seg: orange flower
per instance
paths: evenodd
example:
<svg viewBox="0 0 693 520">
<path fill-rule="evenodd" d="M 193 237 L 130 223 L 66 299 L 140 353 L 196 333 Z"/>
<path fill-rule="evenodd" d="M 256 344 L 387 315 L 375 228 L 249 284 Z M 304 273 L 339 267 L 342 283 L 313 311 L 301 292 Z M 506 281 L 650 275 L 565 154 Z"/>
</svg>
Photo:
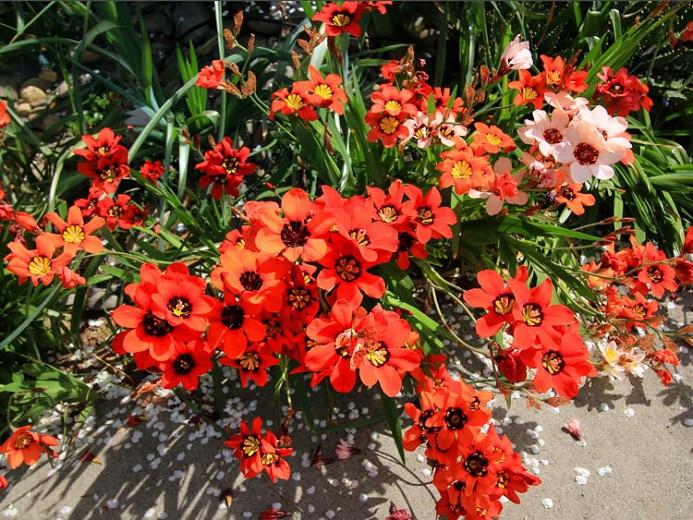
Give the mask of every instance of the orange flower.
<svg viewBox="0 0 693 520">
<path fill-rule="evenodd" d="M 584 207 L 589 207 L 594 205 L 596 201 L 594 196 L 590 194 L 581 193 L 582 184 L 572 183 L 567 183 L 554 190 L 556 204 L 557 202 L 560 206 L 564 204 L 576 215 L 582 215 L 585 211 Z"/>
<path fill-rule="evenodd" d="M 504 133 L 501 129 L 496 126 L 489 126 L 483 123 L 475 123 L 476 132 L 474 133 L 472 146 L 476 148 L 481 148 L 486 152 L 492 154 L 502 152 L 507 152 L 511 151 L 515 148 L 515 144 L 510 136 Z"/>
<path fill-rule="evenodd" d="M 44 234 L 51 239 L 56 247 L 62 247 L 63 251 L 73 256 L 77 251 L 81 249 L 90 253 L 97 253 L 103 250 L 103 246 L 98 237 L 92 235 L 93 232 L 101 228 L 105 224 L 105 220 L 100 217 L 95 217 L 85 224 L 82 213 L 79 207 L 72 205 L 68 211 L 68 217 L 66 222 L 56 212 L 50 212 L 46 214 L 45 219 L 52 223 L 57 230 L 59 234 L 47 233 Z"/>
<path fill-rule="evenodd" d="M 30 424 L 16 429 L 13 433 L 0 447 L 0 452 L 7 456 L 8 466 L 12 469 L 19 467 L 22 463 L 32 467 L 38 460 L 43 453 L 47 453 L 51 457 L 57 456 L 50 448 L 59 444 L 58 440 L 54 436 L 40 434 L 32 431 Z"/>
<path fill-rule="evenodd" d="M 196 84 L 198 86 L 207 89 L 215 89 L 219 87 L 221 82 L 224 80 L 225 64 L 222 59 L 212 61 L 210 65 L 204 67 L 200 70 Z"/>
<path fill-rule="evenodd" d="M 342 82 L 342 78 L 336 74 L 329 74 L 323 77 L 319 71 L 311 65 L 308 70 L 310 81 L 296 81 L 293 87 L 298 94 L 310 99 L 312 104 L 319 107 L 328 108 L 340 115 L 344 114 L 344 105 L 347 101 L 346 95 L 341 86 Z"/>
<path fill-rule="evenodd" d="M 488 162 L 487 156 L 476 156 L 470 147 L 463 149 L 452 149 L 441 153 L 442 162 L 438 163 L 436 169 L 442 173 L 439 182 L 439 188 L 446 188 L 454 185 L 455 193 L 462 195 L 468 192 L 472 188 L 484 191 L 489 186 L 493 179 L 494 174 Z"/>
<path fill-rule="evenodd" d="M 49 285 L 57 273 L 70 262 L 73 256 L 65 252 L 54 258 L 56 246 L 50 238 L 44 234 L 36 238 L 36 249 L 28 250 L 24 245 L 17 241 L 10 242 L 7 246 L 11 252 L 4 258 L 8 263 L 8 270 L 18 276 L 20 285 L 30 278 L 34 286 L 40 284 Z"/>
<path fill-rule="evenodd" d="M 518 90 L 518 93 L 513 100 L 513 104 L 517 106 L 525 105 L 532 103 L 537 110 L 542 108 L 544 100 L 544 95 L 546 83 L 544 75 L 533 76 L 526 70 L 519 70 L 519 79 L 508 84 L 510 88 Z"/>
<path fill-rule="evenodd" d="M 294 85 L 291 92 L 285 87 L 273 93 L 272 98 L 273 100 L 270 107 L 269 119 L 274 120 L 277 112 L 286 116 L 295 115 L 306 121 L 313 121 L 317 119 L 317 113 L 311 103 L 311 99 L 307 94 L 297 91 Z"/>
</svg>

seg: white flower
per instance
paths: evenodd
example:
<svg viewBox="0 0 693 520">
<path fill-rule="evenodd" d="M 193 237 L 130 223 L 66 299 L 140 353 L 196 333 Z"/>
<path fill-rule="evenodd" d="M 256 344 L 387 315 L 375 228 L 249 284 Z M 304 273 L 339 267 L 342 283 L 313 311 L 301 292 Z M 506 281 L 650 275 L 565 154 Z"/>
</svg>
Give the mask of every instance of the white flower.
<svg viewBox="0 0 693 520">
<path fill-rule="evenodd" d="M 611 150 L 606 145 L 606 141 L 600 131 L 592 125 L 582 120 L 573 120 L 568 127 L 563 143 L 557 147 L 557 160 L 564 164 L 569 166 L 570 176 L 575 183 L 583 183 L 593 177 L 600 179 L 610 179 L 614 174 L 614 170 L 610 165 L 621 159 L 624 154 L 623 150 Z"/>
<path fill-rule="evenodd" d="M 624 369 L 619 363 L 621 358 L 621 354 L 616 343 L 613 340 L 607 343 L 601 341 L 598 345 L 599 349 L 604 361 L 602 369 L 609 377 L 612 380 L 620 380 Z"/>
<path fill-rule="evenodd" d="M 621 363 L 625 371 L 629 374 L 637 377 L 642 378 L 647 367 L 643 362 L 646 356 L 645 352 L 636 349 L 622 356 Z"/>
<path fill-rule="evenodd" d="M 518 35 L 508 44 L 501 57 L 501 69 L 520 70 L 525 70 L 530 68 L 533 63 L 532 55 L 529 49 L 529 43 L 526 41 L 520 41 L 520 35 Z"/>
<path fill-rule="evenodd" d="M 543 110 L 534 110 L 532 114 L 533 120 L 525 119 L 525 126 L 518 129 L 518 134 L 523 142 L 530 145 L 536 143 L 538 144 L 540 152 L 545 156 L 556 156 L 557 145 L 563 142 L 570 119 L 569 115 L 561 109 L 557 107 L 550 116 Z"/>
<path fill-rule="evenodd" d="M 602 134 L 606 141 L 606 146 L 613 151 L 622 151 L 625 156 L 626 149 L 631 149 L 631 143 L 624 135 L 628 127 L 627 121 L 622 117 L 611 117 L 603 106 L 598 105 L 594 109 L 590 110 L 586 107 L 580 107 L 577 118 L 590 124 L 599 130 Z"/>
</svg>

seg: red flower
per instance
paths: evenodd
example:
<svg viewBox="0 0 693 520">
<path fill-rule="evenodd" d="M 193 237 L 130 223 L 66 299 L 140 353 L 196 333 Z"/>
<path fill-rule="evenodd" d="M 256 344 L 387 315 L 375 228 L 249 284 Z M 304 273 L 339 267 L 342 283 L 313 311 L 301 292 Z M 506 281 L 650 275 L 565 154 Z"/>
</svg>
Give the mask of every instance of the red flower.
<svg viewBox="0 0 693 520">
<path fill-rule="evenodd" d="M 106 224 L 110 230 L 114 230 L 118 228 L 125 230 L 142 223 L 146 213 L 131 201 L 131 197 L 125 194 L 118 194 L 115 200 L 108 197 L 106 197 L 98 201 L 96 208 L 97 214 L 105 219 Z M 84 217 L 86 215 L 83 210 Z"/>
<path fill-rule="evenodd" d="M 473 307 L 485 309 L 488 313 L 476 321 L 476 331 L 480 338 L 487 338 L 495 335 L 504 324 L 511 323 L 514 319 L 512 314 L 515 304 L 515 297 L 512 291 L 505 283 L 502 277 L 496 272 L 492 270 L 482 270 L 477 273 L 477 278 L 480 288 L 476 288 L 465 291 L 463 295 L 464 301 Z M 520 267 L 513 278 L 520 283 L 525 283 L 528 277 L 527 267 Z"/>
<path fill-rule="evenodd" d="M 348 211 L 340 210 L 335 210 L 336 229 L 339 233 L 357 247 L 361 257 L 365 260 L 371 262 L 383 262 L 388 260 L 392 253 L 398 250 L 398 235 L 394 228 L 384 223 L 372 220 L 371 207 L 364 202 L 353 206 Z"/>
<path fill-rule="evenodd" d="M 457 217 L 451 208 L 441 206 L 442 199 L 439 191 L 434 186 L 425 196 L 417 186 L 409 185 L 404 188 L 410 200 L 403 205 L 403 213 L 411 218 L 415 228 L 415 235 L 418 241 L 425 245 L 430 239 L 451 238 L 452 234 L 451 226 L 457 223 Z"/>
<path fill-rule="evenodd" d="M 390 148 L 396 145 L 398 139 L 406 139 L 409 135 L 409 129 L 402 123 L 407 119 L 406 115 L 402 112 L 397 116 L 390 115 L 386 112 L 375 112 L 369 111 L 365 117 L 365 121 L 372 127 L 368 134 L 368 140 L 372 142 L 380 140 L 386 148 Z"/>
<path fill-rule="evenodd" d="M 272 431 L 268 431 L 265 436 L 261 441 L 261 465 L 273 484 L 279 479 L 286 480 L 290 479 L 290 467 L 284 458 L 293 454 L 293 448 L 280 447 L 276 436 Z"/>
<path fill-rule="evenodd" d="M 296 115 L 305 121 L 312 121 L 316 120 L 318 116 L 312 104 L 312 98 L 305 94 L 300 93 L 294 86 L 291 92 L 286 88 L 282 88 L 272 94 L 272 101 L 269 114 L 269 119 L 274 120 L 276 113 L 280 113 L 286 116 Z"/>
<path fill-rule="evenodd" d="M 587 71 L 576 71 L 572 65 L 566 64 L 564 59 L 560 57 L 553 58 L 546 55 L 540 55 L 544 71 L 544 75 L 546 86 L 557 91 L 563 89 L 579 93 L 584 91 L 587 87 L 585 80 L 587 75 Z"/>
<path fill-rule="evenodd" d="M 151 295 L 153 313 L 160 319 L 164 319 L 173 327 L 184 325 L 193 331 L 204 332 L 207 327 L 207 315 L 212 311 L 214 299 L 205 295 L 206 283 L 202 278 L 190 275 L 187 267 L 182 263 L 178 262 L 170 265 L 156 283 L 156 292 Z"/>
<path fill-rule="evenodd" d="M 223 302 L 215 301 L 213 310 L 208 316 L 209 323 L 208 338 L 210 345 L 223 351 L 229 359 L 235 359 L 246 350 L 248 342 L 256 342 L 261 340 L 265 337 L 266 329 L 256 316 L 255 311 L 251 311 L 247 305 L 240 302 L 233 294 L 226 294 Z"/>
<path fill-rule="evenodd" d="M 540 349 L 525 350 L 521 354 L 523 361 L 529 366 L 537 369 L 533 382 L 533 387 L 539 392 L 546 392 L 549 388 L 553 388 L 559 396 L 569 399 L 576 397 L 579 391 L 579 384 L 582 377 L 593 377 L 597 375 L 597 371 L 591 363 L 589 352 L 579 335 L 575 333 L 571 333 L 562 336 L 558 342 Z"/>
<path fill-rule="evenodd" d="M 146 160 L 140 168 L 140 172 L 143 178 L 155 185 L 161 177 L 165 172 L 164 166 L 160 160 L 152 161 Z"/>
<path fill-rule="evenodd" d="M 647 86 L 642 83 L 637 76 L 629 75 L 626 68 L 621 68 L 614 74 L 610 67 L 603 67 L 602 73 L 597 75 L 602 81 L 596 88 L 595 96 L 607 109 L 610 114 L 626 117 L 631 112 L 640 110 L 642 107 L 649 112 L 653 105 L 652 99 L 647 96 L 649 90 Z"/>
<path fill-rule="evenodd" d="M 293 88 L 298 93 L 304 98 L 309 98 L 312 104 L 318 107 L 330 109 L 341 116 L 344 111 L 344 105 L 347 101 L 346 94 L 341 86 L 342 82 L 342 78 L 336 74 L 328 74 L 324 78 L 317 69 L 310 65 L 308 69 L 310 81 L 299 81 L 294 83 Z"/>
<path fill-rule="evenodd" d="M 166 314 L 156 307 L 152 299 L 157 290 L 163 275 L 154 264 L 143 264 L 140 269 L 140 283 L 129 284 L 125 289 L 126 294 L 133 300 L 136 306 L 122 305 L 113 310 L 112 315 L 113 321 L 120 326 L 130 330 L 122 334 L 122 348 L 124 352 L 133 353 L 148 352 L 155 361 L 163 362 L 168 360 L 174 354 L 174 343 L 178 341 L 182 342 L 194 340 L 200 334 L 184 325 L 172 325 L 166 318 Z M 166 273 L 187 272 L 187 268 L 181 264 L 175 262 L 167 268 Z"/>
<path fill-rule="evenodd" d="M 389 186 L 387 194 L 379 188 L 375 187 L 367 187 L 368 197 L 368 201 L 373 207 L 376 219 L 397 229 L 405 229 L 408 218 L 402 211 L 403 201 L 405 194 L 404 184 L 399 180 L 394 180 Z"/>
<path fill-rule="evenodd" d="M 693 226 L 690 226 L 687 231 L 685 237 L 684 244 L 682 250 L 682 254 L 693 254 Z"/>
<path fill-rule="evenodd" d="M 9 485 L 7 479 L 2 475 L 0 475 L 0 489 L 4 489 L 8 487 Z"/>
<path fill-rule="evenodd" d="M 262 421 L 260 417 L 254 417 L 251 429 L 245 420 L 242 420 L 240 424 L 240 433 L 234 435 L 224 442 L 224 445 L 232 449 L 236 458 L 240 460 L 241 471 L 245 478 L 252 478 L 262 472 L 261 447 L 262 431 L 261 433 Z"/>
<path fill-rule="evenodd" d="M 198 86 L 207 89 L 215 89 L 219 88 L 220 84 L 224 79 L 225 69 L 225 64 L 223 60 L 219 59 L 220 60 L 213 60 L 210 65 L 204 67 L 200 70 L 196 84 Z"/>
<path fill-rule="evenodd" d="M 558 205 L 564 205 L 576 215 L 582 215 L 585 211 L 584 207 L 589 207 L 594 205 L 596 201 L 595 197 L 590 194 L 581 193 L 582 184 L 566 183 L 551 192 L 554 195 L 555 201 Z"/>
<path fill-rule="evenodd" d="M 59 444 L 57 439 L 53 436 L 41 434 L 31 431 L 31 426 L 27 425 L 16 429 L 12 434 L 0 447 L 0 453 L 5 454 L 7 458 L 7 463 L 11 470 L 19 467 L 22 463 L 32 467 L 44 452 L 51 456 L 56 458 L 57 454 L 53 452 L 51 448 Z"/>
<path fill-rule="evenodd" d="M 81 138 L 86 145 L 86 149 L 78 149 L 74 151 L 75 155 L 81 156 L 84 160 L 77 164 L 78 172 L 92 179 L 93 186 L 110 194 L 116 191 L 121 180 L 129 175 L 128 152 L 126 148 L 119 144 L 121 137 L 115 135 L 111 128 L 103 128 L 98 134 L 96 139 L 87 134 Z"/>
<path fill-rule="evenodd" d="M 212 368 L 211 354 L 206 343 L 200 340 L 196 340 L 188 343 L 176 343 L 174 346 L 174 352 L 169 359 L 159 365 L 162 371 L 161 382 L 162 387 L 167 388 L 173 388 L 181 384 L 188 390 L 195 390 L 199 384 L 199 377 L 203 374 L 209 372 Z"/>
<path fill-rule="evenodd" d="M 334 37 L 344 33 L 347 33 L 357 38 L 361 35 L 361 28 L 359 23 L 363 13 L 363 7 L 361 3 L 357 1 L 345 1 L 340 5 L 334 2 L 327 3 L 312 19 L 316 21 L 320 21 L 325 24 L 327 36 Z"/>
<path fill-rule="evenodd" d="M 40 284 L 49 285 L 62 268 L 68 265 L 73 256 L 67 253 L 63 253 L 54 258 L 56 245 L 50 237 L 43 234 L 37 237 L 35 241 L 36 249 L 30 250 L 16 240 L 7 244 L 10 253 L 4 258 L 8 264 L 7 269 L 18 277 L 20 285 L 30 278 L 34 286 Z"/>
<path fill-rule="evenodd" d="M 411 117 L 415 116 L 417 113 L 416 105 L 412 102 L 414 94 L 411 90 L 403 89 L 401 90 L 391 85 L 381 85 L 379 89 L 374 91 L 371 96 L 372 104 L 370 112 L 378 114 L 384 113 L 390 116 L 396 117 L 402 114 Z"/>
<path fill-rule="evenodd" d="M 220 257 L 220 266 L 213 270 L 212 277 L 216 286 L 239 296 L 241 302 L 245 303 L 249 309 L 254 309 L 258 311 L 262 308 L 275 312 L 280 310 L 282 303 L 282 297 L 285 285 L 282 281 L 288 272 L 291 265 L 285 260 L 266 253 L 258 253 L 242 248 L 229 248 Z"/>
<path fill-rule="evenodd" d="M 307 336 L 314 342 L 314 346 L 309 349 L 304 360 L 306 367 L 322 375 L 315 383 L 328 375 L 334 389 L 342 393 L 348 393 L 353 389 L 356 381 L 356 370 L 351 365 L 351 359 L 357 340 L 357 335 L 356 331 L 365 314 L 365 309 L 354 306 L 346 300 L 338 300 L 331 308 L 328 318 L 317 318 L 310 322 L 307 329 Z"/>
<path fill-rule="evenodd" d="M 261 348 L 256 344 L 249 347 L 238 357 L 235 360 L 228 357 L 221 357 L 220 363 L 237 369 L 240 375 L 242 387 L 245 388 L 248 386 L 248 379 L 252 380 L 259 388 L 267 385 L 268 377 L 267 369 L 272 366 L 278 365 L 279 361 L 273 353 L 269 353 L 261 352 Z"/>
<path fill-rule="evenodd" d="M 318 287 L 326 291 L 330 291 L 336 287 L 335 294 L 336 299 L 345 299 L 355 306 L 359 305 L 363 298 L 362 292 L 373 298 L 381 298 L 385 292 L 385 283 L 383 279 L 367 271 L 376 262 L 370 262 L 362 258 L 357 247 L 352 243 L 339 235 L 332 238 L 332 248 L 319 262 L 323 267 L 317 278 Z"/>
<path fill-rule="evenodd" d="M 104 249 L 102 244 L 99 238 L 91 234 L 105 225 L 104 219 L 100 217 L 95 217 L 85 224 L 82 213 L 79 207 L 72 205 L 68 211 L 68 217 L 66 222 L 57 213 L 49 212 L 45 215 L 45 219 L 49 221 L 55 227 L 59 234 L 46 233 L 45 236 L 49 237 L 53 243 L 55 247 L 62 247 L 63 251 L 73 256 L 81 249 L 90 253 L 98 253 Z"/>
<path fill-rule="evenodd" d="M 675 278 L 676 271 L 670 265 L 666 264 L 666 256 L 663 251 L 658 250 L 652 243 L 647 243 L 645 247 L 645 253 L 643 259 L 643 268 L 638 271 L 637 279 L 656 297 L 661 299 L 664 295 L 665 291 L 674 292 L 679 288 Z"/>
<path fill-rule="evenodd" d="M 196 164 L 195 169 L 203 172 L 203 176 L 198 183 L 202 189 L 207 189 L 210 184 L 212 185 L 211 196 L 218 201 L 224 192 L 233 196 L 238 196 L 238 187 L 245 177 L 255 172 L 256 168 L 255 164 L 247 161 L 250 151 L 246 146 L 236 150 L 233 146 L 233 140 L 229 137 L 225 137 L 222 141 L 216 144 L 213 149 L 205 152 L 203 162 Z"/>
<path fill-rule="evenodd" d="M 400 392 L 402 383 L 402 374 L 410 372 L 418 367 L 420 363 L 420 357 L 418 352 L 406 347 L 411 330 L 407 321 L 399 318 L 398 314 L 392 311 L 385 311 L 378 305 L 364 319 L 360 327 L 359 340 L 354 349 L 352 356 L 351 365 L 359 369 L 359 377 L 366 386 L 371 387 L 377 382 L 385 394 L 390 397 L 394 397 Z"/>
<path fill-rule="evenodd" d="M 11 119 L 7 110 L 7 104 L 4 100 L 0 100 L 0 129 L 1 129 L 9 125 L 11 121 Z"/>
<path fill-rule="evenodd" d="M 306 192 L 298 188 L 294 188 L 283 194 L 281 202 L 283 218 L 272 212 L 268 212 L 261 221 L 263 226 L 258 232 L 255 238 L 255 245 L 262 251 L 274 254 L 280 253 L 289 260 L 295 262 L 299 257 L 306 261 L 318 261 L 327 253 L 327 245 L 324 239 L 317 237 L 326 233 L 330 222 L 325 223 L 325 219 L 314 219 L 315 208 Z"/>
<path fill-rule="evenodd" d="M 551 305 L 551 299 L 553 291 L 553 283 L 547 278 L 537 287 L 530 289 L 523 282 L 513 279 L 509 280 L 508 284 L 515 298 L 516 302 L 512 310 L 514 321 L 512 328 L 514 339 L 513 345 L 522 349 L 542 346 L 547 347 L 555 344 L 562 334 L 557 327 L 572 326 L 576 324 L 576 317 L 569 308 L 563 305 Z"/>
</svg>

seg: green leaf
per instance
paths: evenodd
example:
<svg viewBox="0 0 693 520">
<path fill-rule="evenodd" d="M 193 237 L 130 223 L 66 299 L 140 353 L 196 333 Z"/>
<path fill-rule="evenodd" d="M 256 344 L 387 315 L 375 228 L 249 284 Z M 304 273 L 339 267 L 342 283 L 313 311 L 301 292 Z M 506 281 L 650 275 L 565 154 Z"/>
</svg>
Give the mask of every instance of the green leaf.
<svg viewBox="0 0 693 520">
<path fill-rule="evenodd" d="M 386 420 L 391 432 L 399 454 L 403 464 L 406 465 L 405 456 L 402 439 L 402 431 L 401 412 L 395 399 L 389 397 L 383 393 L 382 396 L 383 409 Z"/>
</svg>

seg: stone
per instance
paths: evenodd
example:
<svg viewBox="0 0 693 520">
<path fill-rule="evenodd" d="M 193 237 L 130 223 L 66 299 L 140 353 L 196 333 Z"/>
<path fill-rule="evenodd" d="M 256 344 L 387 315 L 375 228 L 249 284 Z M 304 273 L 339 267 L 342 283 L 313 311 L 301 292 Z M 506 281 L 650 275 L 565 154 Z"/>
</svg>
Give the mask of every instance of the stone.
<svg viewBox="0 0 693 520">
<path fill-rule="evenodd" d="M 48 96 L 46 92 L 41 88 L 37 86 L 32 84 L 27 85 L 22 87 L 19 94 L 21 99 L 28 103 L 33 107 L 46 104 Z"/>
<path fill-rule="evenodd" d="M 39 78 L 49 82 L 54 83 L 58 81 L 59 76 L 57 72 L 53 70 L 49 69 L 42 69 L 38 75 Z"/>
<path fill-rule="evenodd" d="M 16 103 L 14 108 L 16 112 L 19 116 L 28 116 L 32 111 L 32 107 L 30 103 L 23 101 L 21 101 Z"/>
</svg>

